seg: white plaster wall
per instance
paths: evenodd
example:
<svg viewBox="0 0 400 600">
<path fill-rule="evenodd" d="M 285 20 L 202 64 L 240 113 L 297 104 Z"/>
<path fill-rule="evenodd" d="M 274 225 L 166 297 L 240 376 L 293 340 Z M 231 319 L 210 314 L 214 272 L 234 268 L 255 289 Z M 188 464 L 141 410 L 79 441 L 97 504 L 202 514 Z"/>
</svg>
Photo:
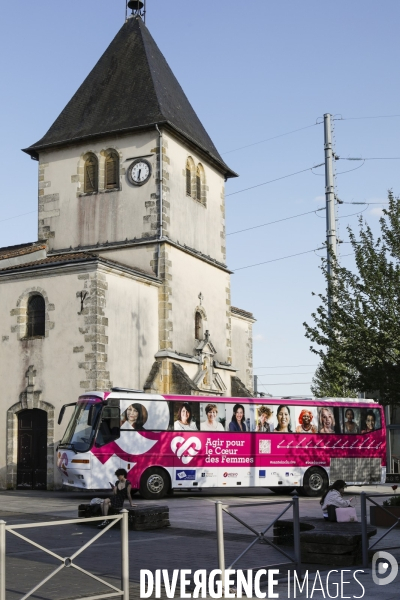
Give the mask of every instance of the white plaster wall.
<svg viewBox="0 0 400 600">
<path fill-rule="evenodd" d="M 169 212 L 170 222 L 168 229 L 170 239 L 185 244 L 202 252 L 223 263 L 226 261 L 221 248 L 226 243 L 221 236 L 225 216 L 221 208 L 223 202 L 221 195 L 224 189 L 224 177 L 193 151 L 187 148 L 168 134 L 163 134 L 168 144 L 166 152 L 171 164 L 163 167 L 169 171 L 169 179 L 165 182 L 170 191 L 165 196 L 170 204 Z M 207 206 L 203 206 L 200 202 L 186 195 L 186 164 L 188 156 L 192 157 L 196 166 L 199 162 L 204 166 L 207 190 Z"/>
<path fill-rule="evenodd" d="M 252 335 L 251 328 L 251 323 L 245 319 L 232 314 L 231 320 L 232 332 L 232 364 L 238 370 L 236 374 L 246 386 L 251 390 L 253 389 L 252 374 L 252 365 L 249 365 L 249 346 L 250 336 Z"/>
<path fill-rule="evenodd" d="M 158 192 L 156 183 L 157 159 L 157 151 L 147 159 L 152 166 L 152 175 L 147 183 L 139 187 L 131 185 L 127 180 L 126 171 L 132 161 L 127 159 L 151 154 L 157 148 L 158 136 L 157 131 L 108 138 L 99 141 L 91 140 L 85 143 L 41 152 L 39 168 L 44 171 L 38 186 L 44 190 L 44 198 L 52 194 L 59 194 L 59 199 L 44 203 L 45 212 L 39 214 L 39 219 L 47 218 L 45 223 L 55 235 L 49 239 L 50 250 L 102 243 L 142 237 L 143 232 L 149 232 L 150 228 L 144 227 L 143 218 L 149 213 L 144 203 L 157 200 L 150 196 Z M 81 157 L 88 152 L 93 152 L 100 160 L 100 152 L 113 148 L 120 154 L 120 191 L 109 191 L 90 195 L 78 196 L 84 191 L 83 186 L 77 181 L 79 165 L 83 165 Z"/>
<path fill-rule="evenodd" d="M 172 277 L 169 282 L 172 289 L 172 294 L 169 301 L 173 304 L 170 316 L 173 328 L 170 334 L 173 349 L 179 352 L 193 354 L 195 345 L 195 310 L 199 303 L 198 294 L 202 292 L 203 298 L 202 305 L 207 315 L 207 323 L 203 326 L 210 331 L 210 338 L 217 352 L 216 358 L 221 361 L 227 361 L 228 357 L 227 337 L 228 333 L 227 327 L 228 321 L 227 312 L 230 308 L 227 304 L 227 289 L 229 285 L 229 274 L 174 247 L 169 248 L 169 259 L 172 263 L 168 270 Z"/>
<path fill-rule="evenodd" d="M 111 260 L 130 267 L 140 269 L 154 276 L 156 268 L 156 265 L 151 264 L 154 259 L 154 255 L 157 249 L 156 244 L 142 245 L 126 248 L 96 251 L 96 254 L 103 257 L 107 260 Z"/>
<path fill-rule="evenodd" d="M 115 274 L 107 274 L 107 280 L 108 284 L 106 313 L 108 318 L 108 365 L 110 376 L 114 386 L 142 389 L 154 361 L 154 356 L 158 349 L 158 286 L 138 282 L 130 278 Z"/>
<path fill-rule="evenodd" d="M 85 345 L 79 329 L 84 319 L 76 313 L 80 310 L 80 304 L 75 292 L 80 289 L 81 283 L 77 278 L 77 273 L 54 276 L 38 276 L 27 279 L 16 279 L 9 281 L 0 280 L 0 291 L 2 315 L 0 322 L 0 379 L 3 391 L 0 402 L 0 409 L 3 417 L 0 421 L 0 488 L 5 486 L 6 449 L 6 411 L 19 400 L 20 394 L 25 391 L 27 384 L 25 374 L 31 364 L 36 371 L 35 391 L 42 390 L 41 399 L 56 407 L 56 421 L 60 407 L 64 404 L 75 401 L 82 392 L 79 381 L 84 378 L 84 373 L 79 367 L 79 363 L 83 358 L 83 353 L 74 353 L 74 347 Z M 49 303 L 54 304 L 54 310 L 48 314 L 55 323 L 54 329 L 50 330 L 47 338 L 31 340 L 17 340 L 17 334 L 10 329 L 17 323 L 17 316 L 10 316 L 10 311 L 16 307 L 19 296 L 34 287 L 41 288 L 47 293 Z M 59 440 L 64 431 L 69 414 L 65 416 L 64 423 L 60 426 L 55 423 L 54 439 Z"/>
</svg>

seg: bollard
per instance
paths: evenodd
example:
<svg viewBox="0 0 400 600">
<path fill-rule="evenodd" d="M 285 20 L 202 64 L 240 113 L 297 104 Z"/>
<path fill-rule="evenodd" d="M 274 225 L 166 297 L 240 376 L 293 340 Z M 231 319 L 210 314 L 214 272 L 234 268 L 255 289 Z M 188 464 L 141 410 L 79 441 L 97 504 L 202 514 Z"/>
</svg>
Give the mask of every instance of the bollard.
<svg viewBox="0 0 400 600">
<path fill-rule="evenodd" d="M 0 600 L 6 600 L 6 568 L 5 564 L 6 560 L 6 522 L 2 520 L 0 522 Z"/>
<path fill-rule="evenodd" d="M 129 542 L 128 519 L 129 512 L 124 508 L 121 512 L 122 516 L 121 523 L 121 589 L 123 592 L 122 600 L 129 600 Z"/>
<path fill-rule="evenodd" d="M 221 501 L 217 501 L 215 505 L 216 509 L 216 521 L 217 537 L 218 559 L 218 564 L 221 571 L 221 579 L 224 585 L 225 575 L 225 569 L 224 546 L 223 519 L 222 502 Z"/>
<path fill-rule="evenodd" d="M 300 528 L 299 505 L 299 498 L 296 494 L 293 498 L 293 522 L 294 544 L 294 552 L 296 564 L 296 570 L 298 578 L 300 579 L 302 575 L 301 570 L 301 559 L 300 536 Z"/>
<path fill-rule="evenodd" d="M 361 518 L 362 550 L 362 558 L 363 568 L 368 568 L 369 564 L 368 553 L 368 545 L 367 522 L 367 510 L 366 501 L 367 497 L 365 492 L 361 492 Z"/>
</svg>

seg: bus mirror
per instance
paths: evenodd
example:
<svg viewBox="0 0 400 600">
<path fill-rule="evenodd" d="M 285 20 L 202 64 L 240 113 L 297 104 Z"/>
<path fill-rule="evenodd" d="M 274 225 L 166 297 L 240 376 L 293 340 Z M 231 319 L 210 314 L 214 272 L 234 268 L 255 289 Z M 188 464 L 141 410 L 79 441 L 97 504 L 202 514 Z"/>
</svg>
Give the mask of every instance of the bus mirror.
<svg viewBox="0 0 400 600">
<path fill-rule="evenodd" d="M 61 408 L 58 419 L 58 424 L 60 425 L 62 421 L 65 411 L 65 405 Z"/>
<path fill-rule="evenodd" d="M 64 413 L 65 413 L 65 409 L 70 406 L 76 406 L 77 403 L 75 402 L 73 403 L 71 403 L 63 405 L 60 411 L 58 419 L 58 424 L 60 425 L 63 419 Z"/>
</svg>

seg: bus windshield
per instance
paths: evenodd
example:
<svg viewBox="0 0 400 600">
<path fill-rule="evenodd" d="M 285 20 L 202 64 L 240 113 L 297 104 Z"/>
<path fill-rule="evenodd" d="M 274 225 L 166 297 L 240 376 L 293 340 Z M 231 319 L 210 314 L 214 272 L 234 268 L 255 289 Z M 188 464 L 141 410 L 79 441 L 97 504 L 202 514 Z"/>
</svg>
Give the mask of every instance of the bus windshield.
<svg viewBox="0 0 400 600">
<path fill-rule="evenodd" d="M 94 404 L 92 399 L 88 399 L 80 402 L 76 405 L 75 410 L 71 418 L 64 435 L 58 447 L 70 448 L 76 452 L 85 452 L 89 450 L 93 444 L 98 418 L 102 403 Z M 91 424 L 88 423 L 91 406 L 92 407 L 91 416 Z"/>
</svg>

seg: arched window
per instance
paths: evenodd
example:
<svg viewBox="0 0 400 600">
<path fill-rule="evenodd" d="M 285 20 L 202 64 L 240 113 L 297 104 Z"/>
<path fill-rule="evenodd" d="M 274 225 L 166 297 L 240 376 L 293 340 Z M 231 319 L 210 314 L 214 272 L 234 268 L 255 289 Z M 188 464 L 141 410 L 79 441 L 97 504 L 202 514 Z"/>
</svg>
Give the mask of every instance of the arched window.
<svg viewBox="0 0 400 600">
<path fill-rule="evenodd" d="M 203 323 L 202 314 L 198 311 L 196 311 L 195 316 L 195 339 L 197 340 L 201 340 L 203 336 Z"/>
<path fill-rule="evenodd" d="M 45 336 L 45 302 L 43 297 L 39 294 L 35 294 L 30 297 L 28 302 L 27 311 L 27 337 L 30 338 L 38 336 Z"/>
<path fill-rule="evenodd" d="M 194 194 L 192 188 L 192 181 L 194 170 L 194 166 L 195 166 L 192 158 L 188 157 L 186 165 L 186 195 L 194 198 Z"/>
<path fill-rule="evenodd" d="M 110 152 L 107 157 L 105 161 L 105 189 L 112 189 L 119 188 L 119 159 L 118 155 L 114 152 Z"/>
<path fill-rule="evenodd" d="M 201 202 L 202 200 L 202 189 L 201 174 L 200 165 L 198 165 L 196 173 L 196 199 Z"/>
<path fill-rule="evenodd" d="M 186 169 L 186 195 L 191 196 L 191 171 L 188 163 L 187 162 Z"/>
<path fill-rule="evenodd" d="M 98 192 L 98 162 L 96 156 L 92 154 L 89 154 L 85 161 L 84 168 L 84 193 Z"/>
</svg>

